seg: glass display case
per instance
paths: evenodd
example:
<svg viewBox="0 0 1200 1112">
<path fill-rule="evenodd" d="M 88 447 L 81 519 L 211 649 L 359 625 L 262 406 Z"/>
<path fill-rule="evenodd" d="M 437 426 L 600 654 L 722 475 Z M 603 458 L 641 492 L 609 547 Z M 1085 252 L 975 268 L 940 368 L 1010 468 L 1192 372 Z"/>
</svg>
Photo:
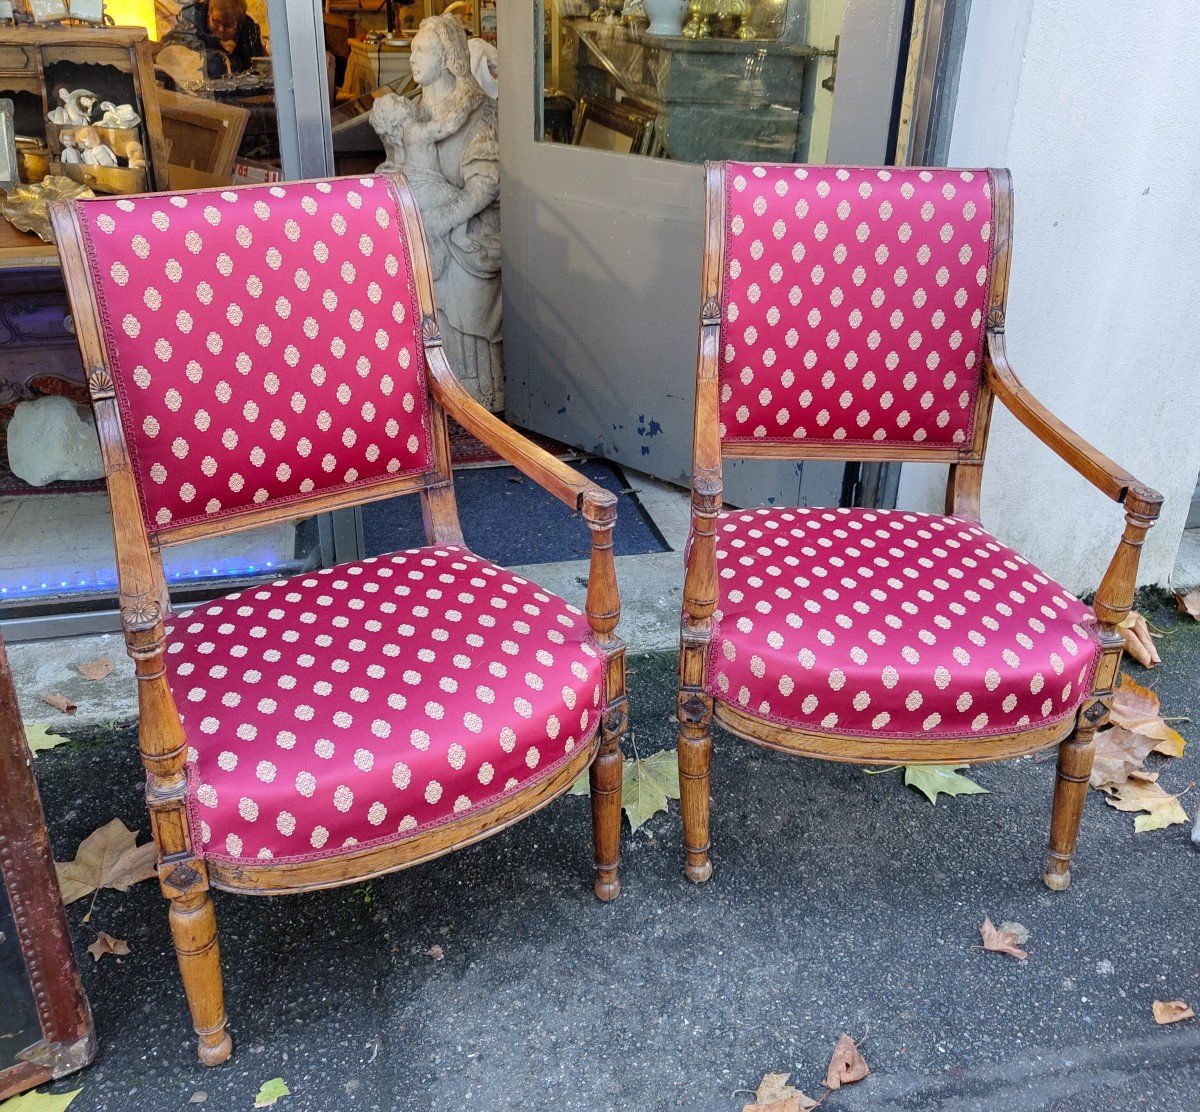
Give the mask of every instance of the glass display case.
<svg viewBox="0 0 1200 1112">
<path fill-rule="evenodd" d="M 827 145 L 842 4 L 813 0 L 610 0 L 545 0 L 542 106 L 538 139 L 688 162 L 722 159 L 777 161 L 823 161 Z"/>
</svg>

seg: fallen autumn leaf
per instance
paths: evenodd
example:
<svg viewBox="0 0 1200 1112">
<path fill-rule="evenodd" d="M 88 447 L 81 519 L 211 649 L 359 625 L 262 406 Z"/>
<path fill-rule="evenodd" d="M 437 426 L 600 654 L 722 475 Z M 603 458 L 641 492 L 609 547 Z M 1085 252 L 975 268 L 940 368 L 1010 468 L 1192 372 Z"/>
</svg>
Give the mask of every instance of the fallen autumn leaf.
<svg viewBox="0 0 1200 1112">
<path fill-rule="evenodd" d="M 44 703 L 61 712 L 70 715 L 75 715 L 78 709 L 76 704 L 68 697 L 59 693 L 43 694 L 41 698 Z"/>
<path fill-rule="evenodd" d="M 1186 745 L 1185 739 L 1165 722 L 1160 713 L 1160 700 L 1155 692 L 1137 683 L 1127 674 L 1123 673 L 1119 684 L 1114 691 L 1110 714 L 1111 720 L 1114 724 L 1155 739 L 1154 751 L 1170 756 L 1182 756 Z"/>
<path fill-rule="evenodd" d="M 623 764 L 622 789 L 622 809 L 630 822 L 631 832 L 636 832 L 654 814 L 668 809 L 667 800 L 680 798 L 677 757 L 673 750 L 663 750 L 645 758 L 626 758 Z M 573 795 L 586 795 L 590 793 L 589 774 L 585 769 L 568 792 Z"/>
<path fill-rule="evenodd" d="M 757 1089 L 754 1102 L 744 1104 L 742 1112 L 809 1112 L 817 1107 L 817 1103 L 792 1085 L 787 1084 L 790 1074 L 784 1073 L 772 1073 L 764 1076 Z"/>
<path fill-rule="evenodd" d="M 51 749 L 68 742 L 68 738 L 50 732 L 48 725 L 44 723 L 28 723 L 25 728 L 25 733 L 28 746 L 34 756 L 43 751 Z"/>
<path fill-rule="evenodd" d="M 1131 610 L 1117 626 L 1125 641 L 1127 654 L 1146 668 L 1153 668 L 1160 663 L 1161 659 L 1153 642 L 1153 637 L 1145 618 L 1139 612 Z"/>
<path fill-rule="evenodd" d="M 75 859 L 69 862 L 55 862 L 64 904 L 70 904 L 102 888 L 126 891 L 131 885 L 156 876 L 156 851 L 153 841 L 136 846 L 136 834 L 125 827 L 117 818 L 90 834 L 79 847 Z"/>
<path fill-rule="evenodd" d="M 869 1069 L 855 1041 L 847 1034 L 843 1033 L 835 1046 L 823 1084 L 828 1088 L 835 1090 L 844 1085 L 864 1079 L 869 1073 Z"/>
<path fill-rule="evenodd" d="M 81 1088 L 66 1093 L 54 1094 L 35 1091 L 23 1093 L 4 1102 L 0 1107 L 5 1112 L 63 1112 L 82 1091 Z"/>
<path fill-rule="evenodd" d="M 1122 726 L 1114 725 L 1095 734 L 1095 751 L 1089 783 L 1092 788 L 1101 789 L 1106 786 L 1124 784 L 1130 777 L 1131 773 L 1142 771 L 1144 762 L 1149 753 L 1155 748 L 1156 742 L 1153 737 L 1131 731 Z"/>
<path fill-rule="evenodd" d="M 1028 952 L 1020 948 L 1018 941 L 1018 932 L 1009 925 L 1010 929 L 996 928 L 987 915 L 979 928 L 981 936 L 983 948 L 987 951 L 1007 954 L 1023 961 L 1028 958 Z"/>
<path fill-rule="evenodd" d="M 254 1108 L 260 1108 L 271 1107 L 279 1100 L 286 1096 L 290 1095 L 290 1091 L 282 1078 L 274 1078 L 263 1082 L 255 1099 Z"/>
<path fill-rule="evenodd" d="M 1196 620 L 1200 621 L 1200 587 L 1195 587 L 1184 594 L 1176 596 L 1177 607 L 1180 612 L 1187 614 Z"/>
<path fill-rule="evenodd" d="M 1134 822 L 1135 833 L 1163 829 L 1171 825 L 1188 823 L 1189 819 L 1177 796 L 1166 792 L 1157 782 L 1131 779 L 1125 783 L 1105 788 L 1106 802 L 1116 809 L 1128 812 L 1147 812 L 1136 816 Z"/>
<path fill-rule="evenodd" d="M 106 656 L 93 661 L 80 663 L 76 665 L 77 670 L 84 679 L 91 681 L 99 681 L 104 679 L 115 670 L 115 662 Z"/>
<path fill-rule="evenodd" d="M 965 794 L 987 794 L 987 790 L 968 778 L 959 774 L 958 769 L 970 767 L 966 765 L 948 766 L 944 765 L 910 764 L 905 766 L 905 785 L 918 789 L 935 805 L 938 794 L 946 794 L 952 797 Z"/>
<path fill-rule="evenodd" d="M 1152 1006 L 1153 1017 L 1158 1025 L 1165 1025 L 1196 1017 L 1194 1010 L 1184 1000 L 1177 1000 L 1165 1002 L 1154 1000 Z"/>
<path fill-rule="evenodd" d="M 125 956 L 130 953 L 130 947 L 126 941 L 110 935 L 106 932 L 101 931 L 94 942 L 86 948 L 93 957 L 95 962 L 99 962 L 104 955 Z"/>
</svg>

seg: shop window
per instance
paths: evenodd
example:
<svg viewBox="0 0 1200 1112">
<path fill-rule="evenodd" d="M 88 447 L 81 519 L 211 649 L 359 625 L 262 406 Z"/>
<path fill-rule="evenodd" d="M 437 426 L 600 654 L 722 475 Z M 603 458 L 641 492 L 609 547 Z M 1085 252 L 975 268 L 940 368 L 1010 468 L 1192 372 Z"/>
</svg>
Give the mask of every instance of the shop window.
<svg viewBox="0 0 1200 1112">
<path fill-rule="evenodd" d="M 840 0 L 615 0 L 533 0 L 542 19 L 542 88 L 538 90 L 537 140 L 688 162 L 727 159 L 787 162 L 822 162 L 826 156 L 835 80 L 836 56 L 843 6 Z"/>
</svg>

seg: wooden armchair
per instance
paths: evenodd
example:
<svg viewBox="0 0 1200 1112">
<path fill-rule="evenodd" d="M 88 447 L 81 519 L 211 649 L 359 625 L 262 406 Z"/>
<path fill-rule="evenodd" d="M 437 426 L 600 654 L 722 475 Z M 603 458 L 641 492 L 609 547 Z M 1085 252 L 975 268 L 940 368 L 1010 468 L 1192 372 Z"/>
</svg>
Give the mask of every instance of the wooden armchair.
<svg viewBox="0 0 1200 1112">
<path fill-rule="evenodd" d="M 707 213 L 695 413 L 691 535 L 686 565 L 678 711 L 686 876 L 699 883 L 711 876 L 709 816 L 712 719 L 750 742 L 801 755 L 858 763 L 968 763 L 1007 759 L 1057 744 L 1059 752 L 1045 884 L 1056 891 L 1067 888 L 1098 728 L 1106 723 L 1124 641 L 1115 627 L 1130 610 L 1142 541 L 1159 513 L 1162 498 L 1077 436 L 1027 393 L 1008 363 L 1004 333 L 1012 219 L 1011 183 L 1008 172 L 727 164 L 707 166 Z M 1090 609 L 979 525 L 980 484 L 993 397 L 998 399 L 1048 447 L 1126 510 L 1124 532 Z M 722 461 L 726 457 L 942 462 L 950 465 L 944 515 L 852 508 L 722 510 Z"/>
<path fill-rule="evenodd" d="M 428 860 L 491 835 L 549 803 L 590 766 L 597 897 L 618 895 L 622 734 L 626 727 L 624 647 L 615 634 L 620 610 L 611 549 L 616 498 L 502 424 L 464 392 L 447 363 L 438 331 L 427 245 L 409 187 L 396 175 L 85 201 L 55 209 L 53 217 L 105 461 L 116 538 L 121 616 L 139 682 L 140 743 L 162 888 L 202 1061 L 214 1065 L 229 1057 L 211 887 L 262 896 L 351 884 Z M 159 553 L 163 547 L 412 492 L 420 496 L 429 546 L 272 582 L 172 616 Z M 470 552 L 463 544 L 451 475 L 447 414 L 585 518 L 593 536 L 585 612 Z"/>
</svg>

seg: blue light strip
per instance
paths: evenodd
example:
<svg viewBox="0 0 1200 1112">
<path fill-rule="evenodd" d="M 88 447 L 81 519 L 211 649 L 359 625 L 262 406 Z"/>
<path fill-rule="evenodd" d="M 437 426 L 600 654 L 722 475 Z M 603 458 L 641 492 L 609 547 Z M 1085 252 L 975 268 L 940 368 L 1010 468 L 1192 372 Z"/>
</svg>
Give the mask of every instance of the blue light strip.
<svg viewBox="0 0 1200 1112">
<path fill-rule="evenodd" d="M 0 599 L 31 598 L 69 594 L 92 593 L 117 590 L 116 577 L 107 577 L 102 574 L 95 574 L 90 577 L 55 580 L 51 578 L 27 583 L 0 584 Z M 210 568 L 195 567 L 191 570 L 166 571 L 166 579 L 169 584 L 175 584 L 216 579 L 231 579 L 271 573 L 277 565 L 271 559 L 260 563 L 243 566 L 217 565 Z"/>
</svg>

